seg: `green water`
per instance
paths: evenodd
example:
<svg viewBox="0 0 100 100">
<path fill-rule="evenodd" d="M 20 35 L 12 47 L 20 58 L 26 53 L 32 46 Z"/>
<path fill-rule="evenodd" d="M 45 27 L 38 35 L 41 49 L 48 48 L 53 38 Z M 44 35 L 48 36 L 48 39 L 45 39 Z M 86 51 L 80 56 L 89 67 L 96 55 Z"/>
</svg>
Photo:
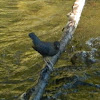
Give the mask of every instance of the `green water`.
<svg viewBox="0 0 100 100">
<path fill-rule="evenodd" d="M 0 0 L 0 100 L 6 99 L 7 100 L 12 100 L 34 85 L 37 81 L 39 77 L 40 70 L 43 68 L 44 64 L 43 60 L 40 54 L 39 54 L 31 48 L 32 44 L 32 43 L 28 36 L 29 31 L 30 32 L 35 32 L 40 38 L 41 39 L 45 41 L 49 41 L 60 40 L 62 35 L 63 34 L 62 29 L 66 24 L 68 19 L 67 18 L 67 13 L 71 11 L 71 8 L 74 2 L 74 0 Z M 100 1 L 98 0 L 88 0 L 85 7 L 81 17 L 81 19 L 77 29 L 74 35 L 73 41 L 77 41 L 76 45 L 80 44 L 83 45 L 82 49 L 86 48 L 84 47 L 85 41 L 92 37 L 96 37 L 100 36 L 100 19 Z M 67 58 L 67 54 L 65 52 L 59 60 L 55 67 L 60 67 L 65 66 L 69 64 L 70 65 L 71 63 L 64 59 L 62 58 Z M 62 76 L 66 75 L 68 76 L 76 74 L 80 74 L 81 73 L 77 71 L 75 74 L 75 72 L 69 73 L 65 72 Z M 67 95 L 69 96 L 69 100 L 73 100 L 74 95 Z M 95 79 L 94 83 L 100 83 L 99 78 Z M 99 94 L 96 94 L 94 98 L 93 100 L 98 100 L 100 99 L 96 99 L 96 96 L 100 96 Z M 74 100 L 81 100 L 75 95 L 76 99 Z M 83 100 L 88 100 L 86 99 L 80 99 Z M 83 96 L 78 96 L 81 97 Z"/>
</svg>

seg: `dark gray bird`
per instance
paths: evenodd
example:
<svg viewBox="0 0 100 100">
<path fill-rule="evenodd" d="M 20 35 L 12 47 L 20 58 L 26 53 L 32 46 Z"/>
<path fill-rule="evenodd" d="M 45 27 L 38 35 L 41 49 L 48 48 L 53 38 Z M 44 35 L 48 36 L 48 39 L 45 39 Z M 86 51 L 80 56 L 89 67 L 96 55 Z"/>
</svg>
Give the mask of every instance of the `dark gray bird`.
<svg viewBox="0 0 100 100">
<path fill-rule="evenodd" d="M 41 54 L 43 56 L 44 60 L 48 66 L 51 71 L 53 69 L 51 68 L 46 60 L 46 57 L 51 57 L 57 54 L 60 48 L 60 42 L 57 41 L 53 42 L 46 42 L 42 41 L 33 33 L 29 33 L 29 37 L 32 39 L 34 46 L 32 46 L 34 50 L 35 50 Z M 49 61 L 52 66 L 52 64 L 49 59 Z"/>
</svg>

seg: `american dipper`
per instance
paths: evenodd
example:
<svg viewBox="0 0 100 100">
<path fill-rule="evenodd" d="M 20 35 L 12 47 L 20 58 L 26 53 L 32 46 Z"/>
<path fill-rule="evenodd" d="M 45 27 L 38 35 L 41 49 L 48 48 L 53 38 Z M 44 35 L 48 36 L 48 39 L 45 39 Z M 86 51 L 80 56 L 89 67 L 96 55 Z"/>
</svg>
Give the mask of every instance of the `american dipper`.
<svg viewBox="0 0 100 100">
<path fill-rule="evenodd" d="M 46 63 L 50 70 L 54 70 L 49 66 L 48 61 L 46 61 L 46 57 L 51 57 L 57 54 L 60 48 L 60 42 L 56 41 L 55 42 L 45 42 L 40 40 L 35 34 L 35 33 L 29 33 L 29 36 L 32 39 L 32 42 L 33 42 L 34 46 L 32 46 L 34 50 L 35 50 L 38 52 L 42 55 L 46 64 Z M 54 65 L 50 62 L 50 60 L 49 61 L 51 65 Z M 49 59 L 49 58 L 48 58 Z"/>
</svg>

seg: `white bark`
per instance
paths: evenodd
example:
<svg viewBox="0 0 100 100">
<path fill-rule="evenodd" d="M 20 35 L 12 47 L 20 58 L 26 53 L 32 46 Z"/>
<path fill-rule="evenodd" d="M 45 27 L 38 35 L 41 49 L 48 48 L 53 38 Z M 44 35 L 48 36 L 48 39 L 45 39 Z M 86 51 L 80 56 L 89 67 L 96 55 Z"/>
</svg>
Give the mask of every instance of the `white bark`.
<svg viewBox="0 0 100 100">
<path fill-rule="evenodd" d="M 72 10 L 69 14 L 68 12 L 68 16 L 69 20 L 67 24 L 63 30 L 64 34 L 60 42 L 60 49 L 57 55 L 53 57 L 52 57 L 51 61 L 53 65 L 56 63 L 60 56 L 64 51 L 66 47 L 71 39 L 74 32 L 77 27 L 78 23 L 79 22 L 82 11 L 85 4 L 85 0 L 76 0 L 73 6 L 72 5 Z M 41 73 L 40 78 L 36 86 L 31 89 L 25 93 L 23 94 L 25 95 L 21 95 L 21 100 L 40 100 L 40 99 L 42 96 L 48 81 L 50 77 L 51 71 L 48 69 L 47 64 Z M 54 66 L 49 65 L 52 67 Z M 22 99 L 23 98 L 25 99 Z"/>
</svg>

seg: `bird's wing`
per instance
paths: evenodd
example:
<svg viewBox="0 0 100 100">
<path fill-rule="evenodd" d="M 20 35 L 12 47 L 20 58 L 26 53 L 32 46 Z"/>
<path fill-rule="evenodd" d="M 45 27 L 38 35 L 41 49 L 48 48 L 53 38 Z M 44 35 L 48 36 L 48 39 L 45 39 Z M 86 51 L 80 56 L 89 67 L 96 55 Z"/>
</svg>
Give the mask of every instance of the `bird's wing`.
<svg viewBox="0 0 100 100">
<path fill-rule="evenodd" d="M 42 54 L 47 55 L 48 55 L 48 54 L 50 50 L 50 45 L 43 43 L 40 44 L 40 49 L 42 53 Z"/>
<path fill-rule="evenodd" d="M 34 49 L 40 53 L 41 55 L 46 56 L 49 54 L 50 49 L 50 45 L 47 43 L 42 42 L 39 44 L 34 46 L 33 49 Z"/>
</svg>

